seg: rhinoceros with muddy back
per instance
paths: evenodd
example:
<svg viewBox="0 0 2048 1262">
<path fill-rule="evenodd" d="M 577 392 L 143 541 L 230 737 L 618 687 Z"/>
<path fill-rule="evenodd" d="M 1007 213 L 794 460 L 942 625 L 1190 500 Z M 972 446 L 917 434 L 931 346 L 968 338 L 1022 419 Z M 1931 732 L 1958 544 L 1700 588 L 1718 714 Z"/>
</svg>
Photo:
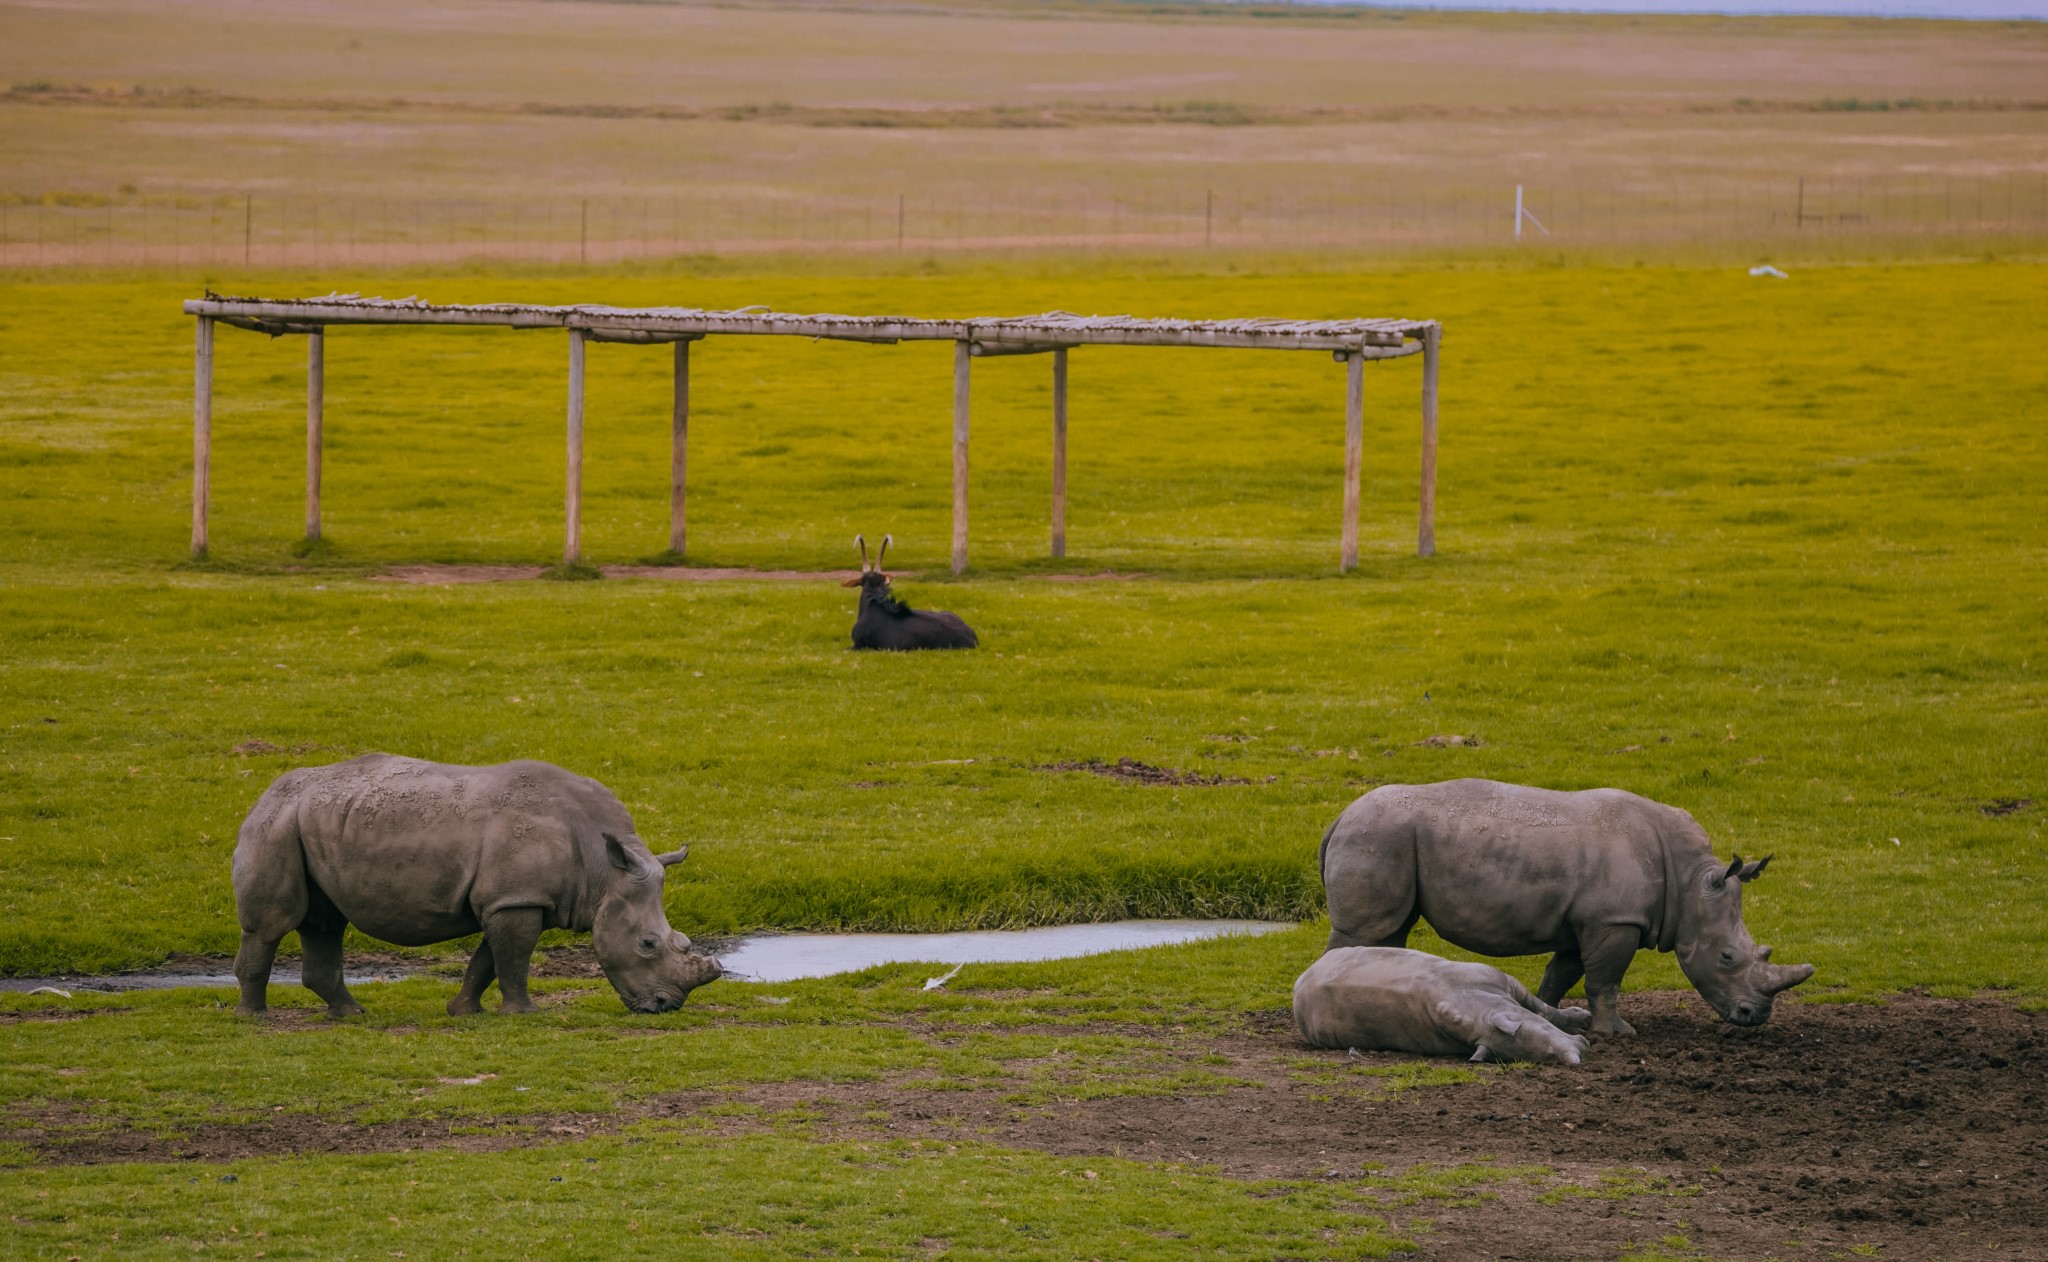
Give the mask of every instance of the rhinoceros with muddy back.
<svg viewBox="0 0 2048 1262">
<path fill-rule="evenodd" d="M 1565 792 L 1467 778 L 1433 784 L 1380 786 L 1353 802 L 1324 835 L 1319 863 L 1331 921 L 1330 947 L 1403 946 L 1418 919 L 1426 919 L 1440 937 L 1467 950 L 1492 957 L 1553 952 L 1536 995 L 1553 1006 L 1584 976 L 1595 1035 L 1634 1034 L 1618 1010 L 1619 983 L 1638 949 L 1674 952 L 1684 975 L 1724 1020 L 1751 1027 L 1767 1021 L 1775 995 L 1810 978 L 1813 966 L 1772 964 L 1770 947 L 1755 944 L 1742 921 L 1741 889 L 1760 875 L 1770 860 L 1719 862 L 1702 827 L 1686 812 L 1615 788 Z"/>
<path fill-rule="evenodd" d="M 496 979 L 504 1012 L 533 1011 L 527 985 L 530 957 L 545 928 L 587 931 L 606 976 L 630 1010 L 654 1014 L 679 1007 L 691 990 L 721 976 L 721 966 L 669 926 L 662 901 L 664 871 L 687 853 L 651 854 L 624 807 L 604 785 L 544 762 L 520 761 L 485 767 L 446 765 L 386 754 L 367 754 L 344 763 L 289 771 L 268 786 L 241 826 L 233 861 L 233 881 L 242 937 L 234 971 L 241 986 L 240 1014 L 264 1013 L 268 980 L 280 938 L 295 929 L 301 937 L 303 983 L 328 1004 L 330 1018 L 362 1012 L 343 982 L 341 937 L 348 924 L 389 943 L 420 946 L 482 932 L 457 995 L 446 1006 L 455 1015 L 480 1011 L 480 995 Z"/>
</svg>

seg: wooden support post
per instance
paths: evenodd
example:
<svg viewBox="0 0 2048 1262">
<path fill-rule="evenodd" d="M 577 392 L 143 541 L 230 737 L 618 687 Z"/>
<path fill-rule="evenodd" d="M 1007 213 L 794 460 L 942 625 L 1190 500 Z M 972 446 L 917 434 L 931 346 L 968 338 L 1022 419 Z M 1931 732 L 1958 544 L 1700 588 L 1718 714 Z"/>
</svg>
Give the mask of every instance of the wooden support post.
<svg viewBox="0 0 2048 1262">
<path fill-rule="evenodd" d="M 1067 350 L 1062 348 L 1053 352 L 1053 456 L 1052 481 L 1051 557 L 1062 558 L 1066 555 L 1066 479 L 1068 414 L 1067 409 Z"/>
<path fill-rule="evenodd" d="M 1429 328 L 1423 334 L 1422 435 L 1418 544 L 1417 557 L 1426 558 L 1433 556 L 1435 549 L 1435 521 L 1438 424 L 1438 388 L 1440 328 Z"/>
<path fill-rule="evenodd" d="M 969 412 L 972 343 L 962 338 L 955 343 L 953 425 L 953 507 L 951 569 L 956 574 L 964 572 L 968 564 Z"/>
<path fill-rule="evenodd" d="M 192 519 L 190 549 L 195 558 L 204 557 L 208 549 L 208 514 L 210 487 L 210 466 L 214 319 L 201 317 L 196 320 L 194 399 L 194 451 Z"/>
<path fill-rule="evenodd" d="M 583 329 L 570 329 L 569 334 L 569 362 L 565 496 L 565 534 L 564 565 L 574 565 L 581 557 L 580 536 L 581 479 L 583 456 L 584 389 L 586 337 Z"/>
<path fill-rule="evenodd" d="M 324 331 L 313 331 L 308 338 L 308 366 L 306 456 L 307 479 L 306 488 L 305 536 L 309 541 L 321 538 L 321 497 L 324 413 Z"/>
<path fill-rule="evenodd" d="M 1363 430 L 1363 355 L 1353 352 L 1346 356 L 1347 380 L 1345 440 L 1346 444 L 1341 557 L 1340 571 L 1348 572 L 1356 568 L 1359 554 L 1358 533 Z"/>
<path fill-rule="evenodd" d="M 689 403 L 689 340 L 680 340 L 674 343 L 674 378 L 672 424 L 671 517 L 669 550 L 679 558 L 686 552 L 686 480 Z"/>
</svg>

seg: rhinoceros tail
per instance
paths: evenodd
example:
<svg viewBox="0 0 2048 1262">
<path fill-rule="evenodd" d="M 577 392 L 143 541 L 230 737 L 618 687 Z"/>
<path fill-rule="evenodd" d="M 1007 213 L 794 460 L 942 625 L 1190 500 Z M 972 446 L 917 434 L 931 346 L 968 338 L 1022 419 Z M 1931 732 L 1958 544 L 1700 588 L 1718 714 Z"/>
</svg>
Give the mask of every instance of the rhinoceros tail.
<svg viewBox="0 0 2048 1262">
<path fill-rule="evenodd" d="M 1341 819 L 1341 815 L 1338 820 L 1333 820 L 1323 835 L 1319 844 L 1318 863 L 1318 871 L 1319 883 L 1324 886 L 1327 900 L 1327 887 L 1326 864 L 1330 841 Z"/>
</svg>

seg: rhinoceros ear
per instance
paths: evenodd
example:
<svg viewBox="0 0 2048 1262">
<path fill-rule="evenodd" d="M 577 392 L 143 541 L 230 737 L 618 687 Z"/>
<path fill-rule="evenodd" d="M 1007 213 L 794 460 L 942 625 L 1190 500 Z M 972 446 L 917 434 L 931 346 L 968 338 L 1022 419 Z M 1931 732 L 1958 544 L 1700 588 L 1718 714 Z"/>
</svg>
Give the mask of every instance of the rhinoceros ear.
<svg viewBox="0 0 2048 1262">
<path fill-rule="evenodd" d="M 609 833 L 601 833 L 605 842 L 607 858 L 613 866 L 622 870 L 631 871 L 638 866 L 617 837 Z"/>
<path fill-rule="evenodd" d="M 1743 866 L 1737 875 L 1739 880 L 1744 883 L 1755 880 L 1774 856 L 1768 855 L 1763 859 Z"/>
<path fill-rule="evenodd" d="M 1505 1035 L 1512 1036 L 1521 1028 L 1522 1021 L 1512 1014 L 1504 1011 L 1497 1011 L 1490 1016 L 1489 1023 L 1493 1029 Z"/>
<path fill-rule="evenodd" d="M 1731 863 L 1725 871 L 1717 871 L 1709 879 L 1710 886 L 1717 891 L 1724 888 L 1728 880 L 1737 877 L 1743 866 L 1743 861 L 1738 853 L 1733 858 Z"/>
<path fill-rule="evenodd" d="M 685 845 L 677 850 L 653 856 L 655 861 L 665 868 L 680 863 L 687 857 L 689 848 Z"/>
</svg>

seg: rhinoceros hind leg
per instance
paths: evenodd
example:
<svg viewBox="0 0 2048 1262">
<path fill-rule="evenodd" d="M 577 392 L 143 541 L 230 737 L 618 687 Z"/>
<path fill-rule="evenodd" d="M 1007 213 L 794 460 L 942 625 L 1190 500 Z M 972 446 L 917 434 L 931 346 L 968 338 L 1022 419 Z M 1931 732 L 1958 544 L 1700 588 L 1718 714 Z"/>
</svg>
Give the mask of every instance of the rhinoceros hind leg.
<svg viewBox="0 0 2048 1262">
<path fill-rule="evenodd" d="M 501 995 L 500 1013 L 532 1012 L 536 1010 L 528 995 L 527 980 L 531 957 L 541 934 L 543 917 L 540 908 L 519 907 L 503 909 L 489 914 L 484 920 L 484 930 L 495 967 Z"/>
<path fill-rule="evenodd" d="M 240 984 L 241 997 L 236 1009 L 237 1016 L 261 1016 L 267 1013 L 267 987 L 280 937 L 267 937 L 244 930 L 234 968 L 235 974 Z"/>
<path fill-rule="evenodd" d="M 344 978 L 342 944 L 344 928 L 302 924 L 299 929 L 302 953 L 302 981 L 307 988 L 328 1004 L 327 1018 L 337 1020 L 364 1013 L 364 1008 L 348 993 Z"/>
<path fill-rule="evenodd" d="M 1581 953 L 1585 968 L 1586 990 L 1592 1015 L 1589 1031 L 1597 1035 L 1632 1036 L 1637 1031 L 1618 1014 L 1618 998 L 1621 981 L 1640 943 L 1640 931 L 1630 924 L 1603 928 L 1589 938 L 1581 937 Z"/>
<path fill-rule="evenodd" d="M 1558 951 L 1549 962 L 1536 994 L 1545 1004 L 1556 1006 L 1586 973 L 1578 950 L 1574 947 Z"/>
<path fill-rule="evenodd" d="M 482 1012 L 480 999 L 484 991 L 496 977 L 495 963 L 488 937 L 478 944 L 469 961 L 463 981 L 457 995 L 451 998 L 446 1006 L 450 1016 L 472 1015 Z"/>
</svg>

